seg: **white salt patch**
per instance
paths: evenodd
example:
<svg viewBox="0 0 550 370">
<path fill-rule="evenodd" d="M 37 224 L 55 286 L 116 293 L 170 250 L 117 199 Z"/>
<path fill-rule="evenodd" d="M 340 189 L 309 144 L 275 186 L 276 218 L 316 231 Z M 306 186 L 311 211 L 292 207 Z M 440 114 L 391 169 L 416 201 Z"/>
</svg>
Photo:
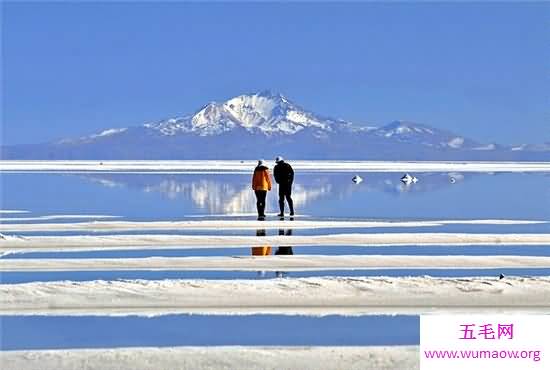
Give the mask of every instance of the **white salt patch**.
<svg viewBox="0 0 550 370">
<path fill-rule="evenodd" d="M 67 219 L 104 219 L 115 218 L 119 218 L 122 216 L 104 215 L 45 215 L 47 216 L 27 217 L 3 217 L 5 218 L 0 217 L 0 222 L 5 221 L 40 221 L 44 220 Z"/>
<path fill-rule="evenodd" d="M 431 312 L 470 312 L 487 311 L 495 313 L 547 313 L 550 300 L 550 277 L 507 277 L 503 279 L 484 277 L 447 278 L 413 277 L 317 277 L 309 278 L 255 280 L 127 280 L 105 281 L 101 280 L 81 282 L 65 281 L 0 284 L 0 295 L 2 299 L 0 315 L 141 315 L 150 316 L 175 313 L 234 314 L 298 314 L 319 316 L 332 314 L 349 315 L 384 314 L 419 314 Z"/>
<path fill-rule="evenodd" d="M 0 224 L 0 231 L 8 231 L 12 232 L 23 231 L 65 231 L 88 230 L 100 231 L 117 230 L 171 230 L 194 229 L 210 229 L 214 230 L 227 229 L 279 229 L 283 228 L 302 229 L 371 228 L 399 228 L 422 227 L 433 227 L 451 224 L 505 225 L 545 224 L 549 221 L 537 220 L 477 219 L 469 220 L 397 221 L 391 220 L 352 220 L 348 221 L 328 220 L 291 220 L 287 217 L 286 221 L 276 220 L 259 221 L 253 220 L 198 220 L 176 221 L 147 221 L 143 222 L 131 221 L 102 221 L 71 223 L 35 223 L 13 224 Z"/>
<path fill-rule="evenodd" d="M 15 171 L 19 172 L 32 171 L 42 172 L 47 171 L 76 172 L 103 171 L 108 172 L 152 171 L 164 173 L 172 173 L 185 172 L 202 173 L 235 172 L 250 173 L 255 166 L 255 161 L 249 161 L 227 160 L 223 161 L 207 160 L 171 161 L 167 160 L 153 161 L 136 161 L 132 160 L 124 161 L 98 161 L 37 161 L 5 160 L 0 162 L 0 171 L 7 172 Z M 526 162 L 466 161 L 455 162 L 451 161 L 423 161 L 419 162 L 377 161 L 291 161 L 295 171 L 312 172 L 447 172 L 453 171 L 458 172 L 550 172 L 550 162 Z"/>
<path fill-rule="evenodd" d="M 322 256 L 316 255 L 289 255 L 285 256 L 269 255 L 271 256 L 205 257 L 159 257 L 137 258 L 106 258 L 94 259 L 90 258 L 78 259 L 0 259 L 0 271 L 22 272 L 27 271 L 107 271 L 130 270 L 184 270 L 255 271 L 310 271 L 333 270 L 402 269 L 484 269 L 511 268 L 550 268 L 550 257 L 512 256 L 449 256 L 365 255 Z"/>
<path fill-rule="evenodd" d="M 216 248 L 242 248 L 242 246 L 284 245 L 299 246 L 318 245 L 343 246 L 441 246 L 482 245 L 522 245 L 545 246 L 550 245 L 550 234 L 489 234 L 447 233 L 370 233 L 368 234 L 339 234 L 296 236 L 245 236 L 195 235 L 82 235 L 60 236 L 30 236 L 22 238 L 10 237 L 0 241 L 0 255 L 27 252 L 87 251 L 102 250 L 120 250 L 141 249 L 145 246 L 149 249 L 178 249 L 191 248 L 195 249 Z"/>
<path fill-rule="evenodd" d="M 53 370 L 93 369 L 113 370 L 199 369 L 234 369 L 253 370 L 276 369 L 316 369 L 320 370 L 333 369 L 366 370 L 417 370 L 419 366 L 418 346 L 392 346 L 382 347 L 372 346 L 350 347 L 341 346 L 333 347 L 328 346 L 302 347 L 295 346 L 289 347 L 271 346 L 267 347 L 257 346 L 248 347 L 242 346 L 205 346 L 201 347 L 148 347 L 48 350 L 0 351 L 0 360 L 3 370 L 23 370 L 30 369 Z"/>
</svg>

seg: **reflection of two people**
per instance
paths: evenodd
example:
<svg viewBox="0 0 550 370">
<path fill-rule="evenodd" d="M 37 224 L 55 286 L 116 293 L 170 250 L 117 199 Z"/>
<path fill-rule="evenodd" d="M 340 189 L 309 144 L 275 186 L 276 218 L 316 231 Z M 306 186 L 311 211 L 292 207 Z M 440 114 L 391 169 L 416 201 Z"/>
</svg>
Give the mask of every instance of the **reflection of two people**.
<svg viewBox="0 0 550 370">
<path fill-rule="evenodd" d="M 272 251 L 272 247 L 269 245 L 263 245 L 250 248 L 252 256 L 266 256 L 271 255 Z M 279 246 L 273 255 L 293 255 L 293 250 L 291 246 Z M 286 231 L 283 229 L 279 229 L 278 235 L 292 236 L 292 229 L 287 229 Z M 266 232 L 265 229 L 257 229 L 256 232 L 256 236 L 266 236 Z M 281 271 L 276 271 L 275 273 L 277 277 L 283 277 L 287 274 Z M 258 275 L 262 276 L 266 276 L 266 271 L 259 271 Z"/>
</svg>

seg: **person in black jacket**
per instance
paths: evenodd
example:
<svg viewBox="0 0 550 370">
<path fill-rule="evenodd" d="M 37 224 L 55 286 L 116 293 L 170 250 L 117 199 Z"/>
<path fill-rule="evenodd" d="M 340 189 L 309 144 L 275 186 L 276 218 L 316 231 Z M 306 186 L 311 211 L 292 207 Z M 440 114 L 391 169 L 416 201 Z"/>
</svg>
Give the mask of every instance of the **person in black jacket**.
<svg viewBox="0 0 550 370">
<path fill-rule="evenodd" d="M 279 192 L 279 202 L 280 212 L 279 217 L 284 217 L 284 202 L 286 197 L 290 211 L 290 216 L 294 216 L 294 210 L 292 198 L 291 199 L 292 186 L 294 178 L 294 171 L 291 165 L 285 162 L 282 157 L 278 156 L 275 160 L 276 164 L 273 171 L 274 176 L 275 180 L 278 184 Z"/>
</svg>

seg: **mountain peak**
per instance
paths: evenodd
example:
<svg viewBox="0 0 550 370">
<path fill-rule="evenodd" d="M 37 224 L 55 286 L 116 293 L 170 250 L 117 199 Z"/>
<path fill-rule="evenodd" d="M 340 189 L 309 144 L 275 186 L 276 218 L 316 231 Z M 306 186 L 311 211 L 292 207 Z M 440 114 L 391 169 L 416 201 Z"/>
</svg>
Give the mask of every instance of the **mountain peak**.
<svg viewBox="0 0 550 370">
<path fill-rule="evenodd" d="M 190 115 L 166 119 L 158 122 L 142 125 L 151 134 L 165 136 L 192 135 L 205 137 L 221 135 L 230 132 L 240 135 L 250 134 L 268 137 L 293 135 L 301 131 L 303 134 L 310 135 L 316 139 L 332 137 L 337 133 L 351 133 L 355 135 L 365 134 L 395 143 L 399 142 L 433 148 L 451 150 L 469 148 L 481 148 L 480 144 L 446 131 L 436 129 L 426 125 L 404 120 L 397 120 L 378 128 L 364 128 L 356 126 L 349 122 L 319 116 L 298 106 L 281 94 L 272 90 L 264 90 L 252 93 L 239 95 L 222 102 L 212 101 Z M 118 134 L 120 130 L 108 130 L 98 135 L 93 135 L 86 138 L 88 140 L 100 139 L 110 135 Z"/>
<path fill-rule="evenodd" d="M 224 133 L 239 127 L 251 132 L 267 135 L 290 135 L 307 128 L 325 132 L 333 131 L 334 127 L 343 123 L 334 120 L 320 117 L 298 106 L 281 94 L 270 90 L 265 90 L 254 93 L 240 95 L 223 102 L 212 102 L 204 106 L 192 115 L 181 118 L 174 118 L 162 121 L 155 124 L 146 124 L 146 128 L 158 130 L 165 135 L 175 135 L 179 133 L 192 133 L 202 136 L 216 135 Z"/>
<path fill-rule="evenodd" d="M 434 130 L 428 126 L 408 121 L 400 120 L 396 120 L 378 129 L 378 133 L 383 136 L 390 137 L 396 135 L 406 135 L 408 136 L 418 134 L 425 134 L 432 135 L 434 134 Z"/>
<path fill-rule="evenodd" d="M 384 126 L 384 128 L 388 129 L 407 128 L 411 129 L 418 128 L 424 128 L 428 126 L 422 124 L 410 121 L 404 120 L 395 120 Z"/>
<path fill-rule="evenodd" d="M 241 101 L 245 101 L 253 108 L 263 109 L 258 105 L 264 105 L 269 102 L 269 105 L 282 107 L 291 106 L 296 109 L 303 110 L 303 109 L 292 102 L 285 96 L 282 94 L 268 89 L 266 90 L 260 91 L 253 93 L 244 94 L 236 96 L 227 100 L 225 103 L 227 105 L 234 103 L 239 100 Z"/>
<path fill-rule="evenodd" d="M 284 153 L 286 157 L 326 159 L 400 159 L 404 160 L 447 159 L 489 159 L 512 160 L 516 159 L 547 160 L 550 155 L 550 143 L 535 145 L 522 145 L 509 148 L 494 144 L 484 145 L 452 132 L 405 120 L 397 120 L 380 127 L 355 126 L 350 122 L 323 117 L 302 108 L 281 94 L 272 90 L 264 90 L 233 97 L 225 101 L 208 103 L 192 114 L 166 119 L 136 127 L 105 130 L 97 134 L 35 146 L 35 152 L 24 146 L 4 149 L 5 158 L 24 159 L 57 158 L 92 159 L 98 158 L 129 159 L 208 159 L 229 158 L 236 159 L 262 157 L 269 153 L 273 155 Z"/>
<path fill-rule="evenodd" d="M 253 94 L 248 94 L 250 95 L 254 95 L 267 98 L 278 99 L 286 99 L 283 95 L 279 93 L 269 89 L 265 89 L 265 90 L 260 91 Z"/>
</svg>

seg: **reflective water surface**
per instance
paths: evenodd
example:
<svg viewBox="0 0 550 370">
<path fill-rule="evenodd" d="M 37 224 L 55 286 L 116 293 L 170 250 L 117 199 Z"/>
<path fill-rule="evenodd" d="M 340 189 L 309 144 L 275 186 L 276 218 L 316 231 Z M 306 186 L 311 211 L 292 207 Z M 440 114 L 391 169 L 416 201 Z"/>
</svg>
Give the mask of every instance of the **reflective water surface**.
<svg viewBox="0 0 550 370">
<path fill-rule="evenodd" d="M 329 218 L 438 219 L 476 219 L 493 218 L 550 219 L 550 175 L 537 173 L 533 174 L 501 173 L 496 174 L 448 173 L 416 173 L 418 183 L 407 186 L 400 182 L 401 175 L 396 173 L 361 173 L 364 181 L 357 185 L 351 181 L 352 173 L 305 173 L 296 175 L 293 196 L 298 215 Z M 2 188 L 2 209 L 26 209 L 33 215 L 62 214 L 92 214 L 113 215 L 135 220 L 163 220 L 180 219 L 191 216 L 210 216 L 217 218 L 221 215 L 247 214 L 251 219 L 255 212 L 255 199 L 250 184 L 250 176 L 239 174 L 230 175 L 208 174 L 156 175 L 122 174 L 3 174 L 1 178 Z M 267 197 L 267 213 L 278 213 L 276 188 Z M 25 214 L 10 217 L 29 216 Z"/>
<path fill-rule="evenodd" d="M 193 345 L 370 345 L 418 344 L 418 316 L 357 317 L 330 316 L 322 318 L 278 315 L 233 316 L 171 315 L 152 318 L 128 317 L 30 317 L 8 316 L 0 317 L 1 332 L 0 349 L 64 348 Z M 550 174 L 524 174 L 422 173 L 414 174 L 420 181 L 408 186 L 400 183 L 401 173 L 357 173 L 365 180 L 358 185 L 350 181 L 356 173 L 297 173 L 293 194 L 298 219 L 321 220 L 420 220 L 509 219 L 550 221 Z M 1 209 L 29 211 L 21 214 L 0 214 L 1 223 L 66 222 L 88 221 L 69 215 L 102 215 L 119 216 L 119 220 L 147 221 L 151 220 L 255 219 L 255 198 L 250 186 L 250 176 L 239 174 L 183 174 L 179 175 L 139 174 L 24 174 L 1 175 Z M 550 256 L 550 248 L 542 246 L 427 246 L 379 247 L 339 246 L 295 246 L 285 245 L 265 245 L 254 251 L 250 245 L 236 248 L 188 249 L 38 253 L 6 255 L 1 258 L 115 258 L 256 255 L 260 254 L 331 255 L 503 255 Z M 381 270 L 267 272 L 255 271 L 142 271 L 12 272 L 0 274 L 1 284 L 62 280 L 83 281 L 101 279 L 262 279 L 279 277 L 336 276 L 438 276 L 447 277 L 517 275 L 550 275 L 549 269 L 441 269 Z M 278 230 L 136 230 L 110 233 L 233 235 L 305 235 L 338 233 L 411 232 L 550 233 L 550 224 L 512 225 L 448 225 L 432 227 L 352 229 L 293 229 L 290 220 L 288 227 Z M 278 211 L 276 188 L 267 197 L 268 219 L 274 219 Z M 73 235 L 99 233 L 90 231 L 70 232 L 23 232 L 19 235 Z M 23 220 L 49 215 L 66 215 L 63 219 Z"/>
<path fill-rule="evenodd" d="M 154 318 L 138 317 L 109 317 L 87 316 L 82 317 L 8 316 L 0 317 L 3 326 L 0 350 L 33 349 L 128 347 L 135 346 L 188 346 L 211 345 L 279 345 L 283 346 L 306 345 L 409 345 L 419 344 L 419 318 L 414 316 L 374 316 L 352 317 L 333 316 L 317 317 L 270 315 L 229 316 L 177 315 L 168 315 Z"/>
</svg>

